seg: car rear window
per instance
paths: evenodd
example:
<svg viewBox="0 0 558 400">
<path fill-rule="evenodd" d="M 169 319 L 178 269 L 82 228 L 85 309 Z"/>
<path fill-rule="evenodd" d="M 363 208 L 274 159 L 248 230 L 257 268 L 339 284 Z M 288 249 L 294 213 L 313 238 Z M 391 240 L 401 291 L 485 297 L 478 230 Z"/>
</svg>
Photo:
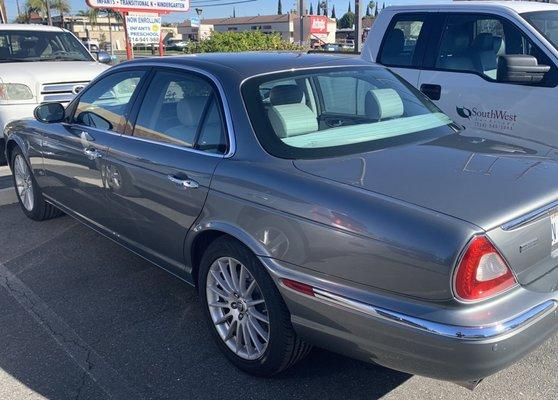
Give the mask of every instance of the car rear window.
<svg viewBox="0 0 558 400">
<path fill-rule="evenodd" d="M 420 93 L 384 68 L 366 67 L 321 68 L 260 76 L 249 80 L 242 86 L 243 95 L 253 127 L 262 145 L 269 153 L 282 158 L 317 158 L 362 152 L 393 145 L 454 132 L 457 128 L 450 119 Z"/>
</svg>

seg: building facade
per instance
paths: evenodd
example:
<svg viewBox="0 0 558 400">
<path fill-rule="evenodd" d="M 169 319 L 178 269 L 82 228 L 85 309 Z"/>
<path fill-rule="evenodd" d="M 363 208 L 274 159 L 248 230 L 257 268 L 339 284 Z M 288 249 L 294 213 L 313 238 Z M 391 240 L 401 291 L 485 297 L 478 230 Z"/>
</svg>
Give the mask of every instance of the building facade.
<svg viewBox="0 0 558 400">
<path fill-rule="evenodd" d="M 272 15 L 266 15 L 247 17 L 233 17 L 227 18 L 205 19 L 200 22 L 199 27 L 192 27 L 191 21 L 186 21 L 178 26 L 179 33 L 193 40 L 202 40 L 210 37 L 212 32 L 227 32 L 260 31 L 267 34 L 275 33 L 279 33 L 284 41 L 293 42 L 300 42 L 300 20 L 297 14 L 292 14 Z M 336 20 L 323 16 L 319 16 L 303 15 L 303 42 L 308 43 L 318 41 L 325 43 L 335 43 Z"/>
</svg>

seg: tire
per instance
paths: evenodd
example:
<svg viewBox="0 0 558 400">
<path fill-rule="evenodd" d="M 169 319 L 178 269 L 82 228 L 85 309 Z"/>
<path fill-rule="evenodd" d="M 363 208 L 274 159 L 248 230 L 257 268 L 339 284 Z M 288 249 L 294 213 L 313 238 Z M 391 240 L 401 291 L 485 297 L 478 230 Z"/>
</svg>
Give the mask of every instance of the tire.
<svg viewBox="0 0 558 400">
<path fill-rule="evenodd" d="M 5 138 L 0 138 L 0 166 L 2 166 L 7 165 L 7 161 L 5 152 L 6 148 Z"/>
<path fill-rule="evenodd" d="M 307 355 L 311 347 L 296 335 L 292 326 L 289 312 L 275 284 L 263 266 L 251 251 L 235 239 L 224 236 L 212 242 L 203 255 L 198 276 L 198 285 L 202 307 L 217 345 L 227 358 L 238 368 L 250 374 L 258 376 L 271 376 L 277 374 L 293 365 Z M 234 268 L 236 272 L 236 290 L 232 289 L 223 272 L 223 266 L 230 279 Z M 232 326 L 233 336 L 228 339 L 224 332 L 230 332 Z M 253 335 L 262 346 L 258 349 Z M 259 324 L 260 330 L 255 328 L 254 321 Z M 245 336 L 251 337 L 246 344 Z M 263 339 L 267 332 L 267 342 Z M 235 298 L 234 291 L 240 296 Z M 241 333 L 236 328 L 239 324 Z M 239 282 L 244 281 L 243 288 Z M 225 319 L 226 313 L 230 316 Z M 240 334 L 241 339 L 236 341 Z M 265 319 L 269 322 L 266 326 Z"/>
<path fill-rule="evenodd" d="M 20 149 L 17 147 L 13 150 L 11 162 L 13 182 L 19 204 L 22 210 L 28 218 L 37 221 L 41 221 L 51 219 L 62 215 L 61 211 L 45 201 L 40 190 L 27 161 Z"/>
</svg>

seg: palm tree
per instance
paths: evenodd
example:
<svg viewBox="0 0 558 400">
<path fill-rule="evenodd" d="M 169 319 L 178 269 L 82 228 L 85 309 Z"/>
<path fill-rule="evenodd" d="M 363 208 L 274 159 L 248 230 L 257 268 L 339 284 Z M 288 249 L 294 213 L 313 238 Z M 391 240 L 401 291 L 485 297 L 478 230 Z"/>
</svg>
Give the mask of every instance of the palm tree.
<svg viewBox="0 0 558 400">
<path fill-rule="evenodd" d="M 61 27 L 64 28 L 64 14 L 70 12 L 71 8 L 69 4 L 68 0 L 53 0 L 52 3 L 53 8 L 57 10 L 59 12 L 60 16 L 61 23 Z"/>
<path fill-rule="evenodd" d="M 49 25 L 53 25 L 50 16 L 50 5 L 47 6 L 47 0 L 27 0 L 25 6 L 30 19 L 30 14 L 34 12 L 39 14 L 43 19 L 46 16 L 49 21 Z"/>
<path fill-rule="evenodd" d="M 112 56 L 114 54 L 113 49 L 113 42 L 112 27 L 112 23 L 111 18 L 115 18 L 113 19 L 118 22 L 122 20 L 122 14 L 119 12 L 115 11 L 111 9 L 105 9 L 101 10 L 106 16 L 108 20 L 109 28 L 109 39 L 111 47 L 110 50 Z"/>
</svg>

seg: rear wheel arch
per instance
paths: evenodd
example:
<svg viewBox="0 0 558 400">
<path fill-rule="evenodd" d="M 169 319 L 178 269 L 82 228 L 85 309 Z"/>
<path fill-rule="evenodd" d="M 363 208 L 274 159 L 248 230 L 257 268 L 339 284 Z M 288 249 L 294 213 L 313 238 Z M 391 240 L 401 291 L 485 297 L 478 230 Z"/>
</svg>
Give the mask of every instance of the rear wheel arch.
<svg viewBox="0 0 558 400">
<path fill-rule="evenodd" d="M 189 252 L 186 258 L 189 262 L 192 269 L 191 273 L 193 282 L 197 287 L 198 277 L 198 272 L 203 255 L 209 246 L 217 239 L 223 237 L 229 237 L 237 241 L 257 256 L 260 255 L 269 255 L 266 250 L 255 238 L 251 237 L 248 233 L 227 224 L 214 224 L 216 225 L 198 233 L 190 240 L 186 247 Z"/>
</svg>

